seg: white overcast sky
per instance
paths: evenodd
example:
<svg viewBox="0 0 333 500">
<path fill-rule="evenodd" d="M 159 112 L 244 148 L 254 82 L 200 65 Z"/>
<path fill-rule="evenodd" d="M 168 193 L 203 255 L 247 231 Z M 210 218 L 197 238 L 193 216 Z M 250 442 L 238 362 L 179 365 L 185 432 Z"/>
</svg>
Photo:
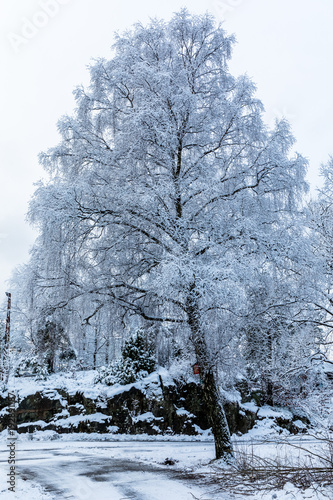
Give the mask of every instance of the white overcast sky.
<svg viewBox="0 0 333 500">
<path fill-rule="evenodd" d="M 135 1 L 99 0 L 0 0 L 0 59 L 2 68 L 0 82 L 0 187 L 0 303 L 7 287 L 6 281 L 15 267 L 27 261 L 28 253 L 36 235 L 25 221 L 29 200 L 34 190 L 34 183 L 44 175 L 37 159 L 38 153 L 58 143 L 56 124 L 60 116 L 72 112 L 74 104 L 72 91 L 77 84 L 88 84 L 87 66 L 92 58 L 109 57 L 114 31 L 126 29 L 137 21 L 146 23 L 150 17 L 170 18 L 174 12 L 185 6 L 194 14 L 209 11 L 222 21 L 227 32 L 236 34 L 237 41 L 230 67 L 233 74 L 247 73 L 257 85 L 257 96 L 263 101 L 266 111 L 265 117 L 268 124 L 284 115 L 290 122 L 297 141 L 296 149 L 310 160 L 309 178 L 313 191 L 318 183 L 319 166 L 333 153 L 332 122 L 333 112 L 333 0 L 170 0 L 163 2 L 148 0 Z"/>
</svg>

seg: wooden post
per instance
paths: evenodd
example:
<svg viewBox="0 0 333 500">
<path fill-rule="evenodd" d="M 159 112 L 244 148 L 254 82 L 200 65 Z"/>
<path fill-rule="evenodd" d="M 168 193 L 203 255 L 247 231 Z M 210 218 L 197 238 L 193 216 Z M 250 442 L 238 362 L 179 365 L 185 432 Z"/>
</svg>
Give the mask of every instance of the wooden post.
<svg viewBox="0 0 333 500">
<path fill-rule="evenodd" d="M 8 296 L 7 314 L 6 321 L 5 340 L 5 344 L 7 347 L 8 348 L 9 347 L 10 331 L 10 324 L 11 306 L 11 293 L 7 292 L 6 291 L 7 298 Z"/>
<path fill-rule="evenodd" d="M 11 293 L 7 292 L 6 293 L 7 298 L 8 296 L 7 311 L 6 322 L 5 333 L 3 341 L 3 346 L 1 364 L 1 381 L 3 381 L 7 384 L 9 376 L 9 353 L 10 331 L 10 327 L 11 305 Z"/>
</svg>

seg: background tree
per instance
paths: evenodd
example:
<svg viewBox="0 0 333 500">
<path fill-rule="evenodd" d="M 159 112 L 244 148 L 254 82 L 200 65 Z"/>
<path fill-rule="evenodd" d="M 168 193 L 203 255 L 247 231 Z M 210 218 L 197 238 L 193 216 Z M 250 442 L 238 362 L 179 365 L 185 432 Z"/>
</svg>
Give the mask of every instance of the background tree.
<svg viewBox="0 0 333 500">
<path fill-rule="evenodd" d="M 44 325 L 38 329 L 33 339 L 37 354 L 41 361 L 46 366 L 49 373 L 53 373 L 55 370 L 56 359 L 58 354 L 63 362 L 65 360 L 75 359 L 76 356 L 68 338 L 64 333 L 62 326 L 52 321 L 46 321 L 45 325 Z"/>
<path fill-rule="evenodd" d="M 317 198 L 309 203 L 309 209 L 308 214 L 309 222 L 308 224 L 311 231 L 312 239 L 312 246 L 314 258 L 313 266 L 316 271 L 318 279 L 312 282 L 312 286 L 316 291 L 314 305 L 315 303 L 316 313 L 314 317 L 314 324 L 318 325 L 322 330 L 324 337 L 321 343 L 322 349 L 317 351 L 317 357 L 321 357 L 325 358 L 330 351 L 333 340 L 332 336 L 333 320 L 333 207 L 332 203 L 333 195 L 333 157 L 330 157 L 328 162 L 321 167 L 321 175 L 324 181 Z"/>
<path fill-rule="evenodd" d="M 227 68 L 233 41 L 210 15 L 191 16 L 184 9 L 168 23 L 154 20 L 147 28 L 139 24 L 131 31 L 117 37 L 112 58 L 98 61 L 92 66 L 90 87 L 76 89 L 77 110 L 73 117 L 65 117 L 58 124 L 63 141 L 40 158 L 50 176 L 49 181 L 39 186 L 30 205 L 30 219 L 41 228 L 43 242 L 34 249 L 40 270 L 35 283 L 35 294 L 47 291 L 50 311 L 79 310 L 82 318 L 90 318 L 110 305 L 120 312 L 124 326 L 138 316 L 141 322 L 179 325 L 182 335 L 191 339 L 194 356 L 200 367 L 205 401 L 215 440 L 217 458 L 229 456 L 232 450 L 229 432 L 216 381 L 216 367 L 220 345 L 229 345 L 232 338 L 241 338 L 242 325 L 249 306 L 249 290 L 258 281 L 258 265 L 276 270 L 285 278 L 296 274 L 299 265 L 293 233 L 299 222 L 297 212 L 299 199 L 306 186 L 304 179 L 306 161 L 298 155 L 290 159 L 289 152 L 293 140 L 286 122 L 280 120 L 270 132 L 262 122 L 262 104 L 254 96 L 255 86 L 245 77 L 233 78 Z M 236 326 L 232 334 L 229 324 Z"/>
<path fill-rule="evenodd" d="M 244 325 L 244 343 L 242 344 L 246 361 L 246 372 L 248 381 L 256 387 L 261 387 L 263 395 L 262 401 L 271 405 L 291 403 L 302 393 L 308 375 L 314 368 L 315 353 L 319 351 L 323 337 L 321 330 L 313 323 L 317 316 L 314 305 L 309 300 L 309 292 L 305 277 L 311 277 L 312 271 L 307 271 L 306 264 L 302 258 L 304 267 L 302 274 L 289 280 L 285 279 L 275 280 L 265 274 L 261 278 L 261 286 L 258 282 L 255 287 L 250 293 L 251 310 Z"/>
</svg>

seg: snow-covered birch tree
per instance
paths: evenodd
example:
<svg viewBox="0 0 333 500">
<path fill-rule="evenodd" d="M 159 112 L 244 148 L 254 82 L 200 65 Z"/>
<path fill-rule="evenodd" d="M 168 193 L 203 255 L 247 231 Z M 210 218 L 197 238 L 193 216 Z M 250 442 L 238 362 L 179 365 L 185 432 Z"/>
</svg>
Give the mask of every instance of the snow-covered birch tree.
<svg viewBox="0 0 333 500">
<path fill-rule="evenodd" d="M 51 303 L 55 310 L 85 297 L 91 305 L 90 318 L 110 302 L 126 314 L 136 315 L 149 322 L 178 324 L 191 340 L 203 382 L 205 402 L 216 444 L 216 456 L 227 458 L 232 452 L 229 431 L 217 388 L 213 351 L 214 335 L 222 337 L 228 329 L 228 317 L 241 317 L 248 306 L 247 292 L 257 279 L 258 265 L 279 269 L 280 275 L 290 276 L 297 261 L 291 248 L 281 240 L 281 232 L 285 231 L 286 241 L 291 238 L 298 201 L 305 187 L 304 177 L 306 162 L 301 156 L 290 157 L 289 152 L 293 140 L 286 122 L 280 120 L 273 131 L 268 131 L 262 120 L 263 105 L 255 96 L 255 87 L 247 77 L 234 78 L 227 69 L 234 38 L 226 34 L 210 15 L 191 16 L 184 9 L 168 22 L 154 20 L 146 27 L 139 24 L 125 34 L 117 36 L 111 60 L 99 60 L 92 65 L 90 87 L 76 89 L 77 108 L 73 117 L 63 117 L 59 123 L 62 142 L 40 157 L 50 176 L 49 182 L 40 185 L 31 203 L 29 218 L 42 229 L 48 227 L 49 238 L 61 238 L 61 255 L 68 263 L 58 267 L 59 287 L 53 277 L 49 282 Z M 50 259 L 53 245 L 47 244 Z"/>
</svg>

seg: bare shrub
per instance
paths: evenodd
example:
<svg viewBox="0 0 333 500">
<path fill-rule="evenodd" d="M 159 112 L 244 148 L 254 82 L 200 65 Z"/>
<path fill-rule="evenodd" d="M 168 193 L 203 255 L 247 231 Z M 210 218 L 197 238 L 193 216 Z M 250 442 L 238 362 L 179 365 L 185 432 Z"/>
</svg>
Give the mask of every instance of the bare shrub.
<svg viewBox="0 0 333 500">
<path fill-rule="evenodd" d="M 325 488 L 333 486 L 333 440 L 331 435 L 321 436 L 307 436 L 308 441 L 302 440 L 295 441 L 286 440 L 257 442 L 249 444 L 235 446 L 235 461 L 227 467 L 221 467 L 218 463 L 212 466 L 212 473 L 209 481 L 219 486 L 217 489 L 227 489 L 233 493 L 246 494 L 257 491 L 267 491 L 281 489 L 288 483 L 302 490 L 312 488 L 314 492 L 320 491 L 321 495 L 325 495 Z M 260 452 L 269 445 L 274 445 L 275 452 L 273 457 L 260 456 Z M 328 492 L 326 497 L 330 498 Z"/>
</svg>

